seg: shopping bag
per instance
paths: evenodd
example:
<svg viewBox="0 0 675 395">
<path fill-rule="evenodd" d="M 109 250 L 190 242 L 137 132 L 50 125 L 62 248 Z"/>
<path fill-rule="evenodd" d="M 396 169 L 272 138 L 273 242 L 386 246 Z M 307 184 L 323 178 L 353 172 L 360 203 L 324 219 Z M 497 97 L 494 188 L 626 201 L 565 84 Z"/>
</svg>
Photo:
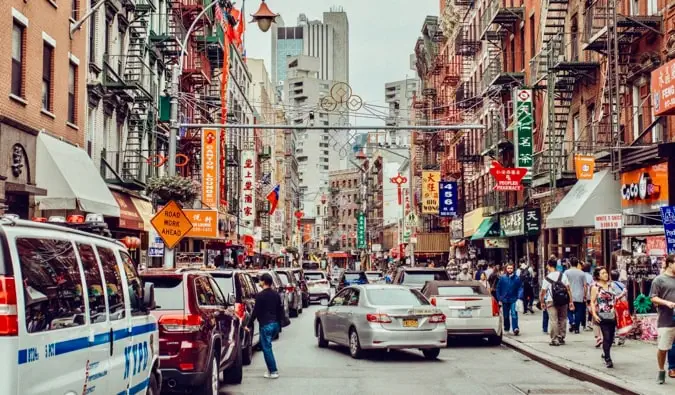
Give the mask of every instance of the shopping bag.
<svg viewBox="0 0 675 395">
<path fill-rule="evenodd" d="M 621 336 L 630 333 L 633 328 L 633 320 L 629 310 L 628 303 L 624 300 L 620 300 L 615 303 L 615 307 L 617 320 L 617 334 Z"/>
<path fill-rule="evenodd" d="M 520 298 L 516 303 L 516 309 L 518 313 L 524 313 L 524 305 L 522 300 Z"/>
</svg>

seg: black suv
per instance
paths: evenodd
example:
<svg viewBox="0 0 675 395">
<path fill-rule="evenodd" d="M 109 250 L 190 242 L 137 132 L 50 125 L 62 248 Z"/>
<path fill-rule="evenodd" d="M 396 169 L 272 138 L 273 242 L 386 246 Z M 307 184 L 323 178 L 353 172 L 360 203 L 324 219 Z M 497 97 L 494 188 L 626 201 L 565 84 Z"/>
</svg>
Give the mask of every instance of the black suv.
<svg viewBox="0 0 675 395">
<path fill-rule="evenodd" d="M 393 280 L 393 284 L 402 285 L 421 290 L 427 281 L 446 281 L 450 280 L 448 273 L 444 268 L 405 267 L 398 268 L 398 270 Z"/>
<path fill-rule="evenodd" d="M 303 308 L 309 307 L 310 303 L 310 296 L 308 287 L 307 282 L 305 278 L 304 271 L 302 268 L 293 268 L 291 270 L 295 276 L 297 280 L 301 290 L 302 296 L 302 304 Z"/>
</svg>

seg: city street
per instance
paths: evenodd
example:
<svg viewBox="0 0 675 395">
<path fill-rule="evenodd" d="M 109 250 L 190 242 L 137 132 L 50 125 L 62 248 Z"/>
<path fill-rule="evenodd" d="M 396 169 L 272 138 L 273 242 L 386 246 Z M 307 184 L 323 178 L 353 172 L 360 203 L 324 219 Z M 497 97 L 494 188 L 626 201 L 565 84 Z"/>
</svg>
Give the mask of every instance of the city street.
<svg viewBox="0 0 675 395">
<path fill-rule="evenodd" d="M 280 339 L 274 343 L 274 349 L 281 376 L 278 380 L 264 379 L 263 374 L 266 370 L 262 352 L 254 354 L 253 363 L 244 370 L 244 382 L 238 386 L 225 386 L 220 394 L 319 394 L 323 395 L 336 394 L 473 394 L 612 394 L 590 383 L 576 381 L 527 358 L 505 347 L 491 347 L 478 342 L 462 345 L 451 343 L 450 347 L 443 350 L 438 361 L 426 361 L 418 351 L 395 351 L 388 354 L 380 353 L 356 361 L 350 357 L 346 348 L 332 345 L 327 349 L 318 349 L 312 326 L 315 311 L 322 307 L 312 306 L 283 331 Z"/>
</svg>

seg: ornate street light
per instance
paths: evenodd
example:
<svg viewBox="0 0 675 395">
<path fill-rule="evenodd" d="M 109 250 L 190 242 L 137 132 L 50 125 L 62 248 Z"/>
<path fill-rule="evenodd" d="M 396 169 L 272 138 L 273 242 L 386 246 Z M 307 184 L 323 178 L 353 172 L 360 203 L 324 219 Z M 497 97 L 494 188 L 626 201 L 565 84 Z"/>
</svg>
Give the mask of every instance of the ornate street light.
<svg viewBox="0 0 675 395">
<path fill-rule="evenodd" d="M 398 204 L 401 205 L 402 203 L 402 185 L 406 183 L 408 181 L 407 178 L 398 173 L 397 176 L 393 177 L 390 178 L 390 182 L 395 184 L 397 185 L 398 199 Z"/>
<path fill-rule="evenodd" d="M 260 7 L 257 12 L 251 15 L 253 18 L 250 23 L 257 22 L 259 28 L 262 32 L 266 32 L 270 29 L 271 25 L 279 15 L 272 12 L 266 4 L 264 0 L 262 0 Z"/>
</svg>

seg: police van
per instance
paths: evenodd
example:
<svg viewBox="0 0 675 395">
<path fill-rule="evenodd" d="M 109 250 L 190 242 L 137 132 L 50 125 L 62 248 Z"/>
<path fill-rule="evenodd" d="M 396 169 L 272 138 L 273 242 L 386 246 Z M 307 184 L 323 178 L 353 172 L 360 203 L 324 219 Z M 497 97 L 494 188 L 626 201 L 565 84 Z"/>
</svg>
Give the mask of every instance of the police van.
<svg viewBox="0 0 675 395">
<path fill-rule="evenodd" d="M 159 367 L 159 343 L 157 323 L 149 311 L 154 308 L 154 286 L 148 283 L 144 285 L 138 276 L 133 262 L 123 244 L 100 234 L 109 234 L 101 215 L 58 217 L 30 221 L 20 220 L 11 215 L 0 216 L 0 371 L 4 373 L 0 385 L 0 394 L 44 395 L 117 394 L 159 394 L 161 382 Z"/>
</svg>

